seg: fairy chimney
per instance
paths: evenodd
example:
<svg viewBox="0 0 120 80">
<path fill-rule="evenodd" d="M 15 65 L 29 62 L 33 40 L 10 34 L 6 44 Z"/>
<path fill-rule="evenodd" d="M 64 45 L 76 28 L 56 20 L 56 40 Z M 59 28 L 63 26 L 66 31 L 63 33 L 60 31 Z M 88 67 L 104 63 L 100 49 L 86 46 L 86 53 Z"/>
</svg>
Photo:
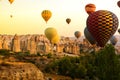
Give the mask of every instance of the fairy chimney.
<svg viewBox="0 0 120 80">
<path fill-rule="evenodd" d="M 3 44 L 2 36 L 0 36 L 0 49 L 2 49 L 2 42 Z"/>
<path fill-rule="evenodd" d="M 36 47 L 35 38 L 33 37 L 31 37 L 30 42 L 30 54 L 36 54 L 37 52 L 36 51 Z"/>
<path fill-rule="evenodd" d="M 4 50 L 5 49 L 8 50 L 9 49 L 8 42 L 6 38 L 4 38 L 2 46 Z"/>
<path fill-rule="evenodd" d="M 46 53 L 50 52 L 50 44 L 47 42 L 45 42 L 45 51 Z"/>
<path fill-rule="evenodd" d="M 20 52 L 21 51 L 20 48 L 20 40 L 18 35 L 16 33 L 14 37 L 12 40 L 12 51 L 15 52 Z"/>
</svg>

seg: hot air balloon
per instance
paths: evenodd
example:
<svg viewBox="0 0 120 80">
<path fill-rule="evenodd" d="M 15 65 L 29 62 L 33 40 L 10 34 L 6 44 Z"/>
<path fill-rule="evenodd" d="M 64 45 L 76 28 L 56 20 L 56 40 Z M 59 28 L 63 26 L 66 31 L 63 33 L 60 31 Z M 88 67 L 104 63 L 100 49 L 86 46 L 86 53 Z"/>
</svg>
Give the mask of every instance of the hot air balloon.
<svg viewBox="0 0 120 80">
<path fill-rule="evenodd" d="M 55 36 L 56 38 L 57 33 L 56 29 L 51 27 L 50 27 L 48 28 L 47 28 L 44 32 L 46 36 L 48 39 L 49 41 L 50 39 L 50 43 Z"/>
<path fill-rule="evenodd" d="M 41 14 L 41 15 L 46 22 L 46 24 L 51 17 L 52 15 L 52 12 L 49 10 L 43 10 Z"/>
<path fill-rule="evenodd" d="M 92 35 L 91 34 L 88 30 L 87 27 L 85 27 L 84 32 L 85 37 L 90 43 L 91 44 L 93 45 L 97 43 L 96 42 Z"/>
<path fill-rule="evenodd" d="M 110 43 L 111 41 L 112 45 L 115 45 L 117 42 L 118 41 L 116 37 L 114 36 L 113 35 L 110 39 Z"/>
<path fill-rule="evenodd" d="M 10 3 L 11 4 L 15 1 L 13 0 L 8 0 Z"/>
<path fill-rule="evenodd" d="M 77 39 L 81 36 L 81 32 L 79 31 L 75 31 L 75 33 L 74 34 Z"/>
<path fill-rule="evenodd" d="M 118 7 L 120 7 L 120 1 L 117 2 Z"/>
<path fill-rule="evenodd" d="M 10 18 L 14 17 L 12 16 L 14 15 L 10 15 Z"/>
<path fill-rule="evenodd" d="M 87 4 L 85 7 L 86 12 L 90 15 L 91 13 L 95 12 L 96 8 L 96 6 L 95 5 L 90 3 L 91 4 Z"/>
<path fill-rule="evenodd" d="M 57 35 L 53 38 L 52 38 L 51 42 L 54 44 L 57 44 L 58 43 L 60 39 L 59 35 Z"/>
<path fill-rule="evenodd" d="M 113 13 L 109 11 L 105 10 L 100 10 L 98 11 L 97 11 L 88 16 L 87 21 L 87 26 L 88 30 L 97 42 L 97 43 L 100 47 L 104 47 L 105 45 L 111 37 L 116 31 L 118 27 L 119 22 L 117 16 Z"/>
<path fill-rule="evenodd" d="M 67 18 L 66 21 L 68 24 L 72 21 L 71 20 L 70 18 Z"/>
<path fill-rule="evenodd" d="M 118 32 L 120 35 L 120 29 L 119 27 Z"/>
</svg>

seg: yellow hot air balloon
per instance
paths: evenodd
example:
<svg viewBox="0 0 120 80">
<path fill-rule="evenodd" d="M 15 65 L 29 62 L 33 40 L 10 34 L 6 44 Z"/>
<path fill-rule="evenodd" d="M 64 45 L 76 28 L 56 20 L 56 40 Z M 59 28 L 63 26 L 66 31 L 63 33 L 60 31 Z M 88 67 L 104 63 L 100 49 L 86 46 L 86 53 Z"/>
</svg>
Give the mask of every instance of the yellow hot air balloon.
<svg viewBox="0 0 120 80">
<path fill-rule="evenodd" d="M 57 44 L 58 43 L 60 39 L 59 35 L 57 35 L 50 41 L 54 44 Z"/>
<path fill-rule="evenodd" d="M 57 35 L 57 30 L 54 28 L 50 27 L 48 28 L 47 28 L 44 32 L 46 36 L 48 39 L 49 41 L 50 39 L 50 43 L 51 42 L 53 38 Z"/>
<path fill-rule="evenodd" d="M 51 18 L 52 14 L 53 13 L 49 10 L 43 10 L 41 14 L 41 15 L 46 22 L 47 24 L 47 21 Z"/>
<path fill-rule="evenodd" d="M 13 0 L 8 0 L 10 3 L 11 4 L 15 1 Z"/>
</svg>

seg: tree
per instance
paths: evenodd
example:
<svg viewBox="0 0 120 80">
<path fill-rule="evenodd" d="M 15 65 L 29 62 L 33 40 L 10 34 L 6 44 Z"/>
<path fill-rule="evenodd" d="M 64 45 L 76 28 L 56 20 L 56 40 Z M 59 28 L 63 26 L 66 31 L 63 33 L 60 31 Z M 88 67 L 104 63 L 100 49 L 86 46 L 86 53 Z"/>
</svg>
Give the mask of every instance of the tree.
<svg viewBox="0 0 120 80">
<path fill-rule="evenodd" d="M 96 71 L 96 76 L 101 80 L 120 80 L 120 65 L 117 55 L 115 54 L 115 50 L 113 46 L 110 44 L 109 44 L 105 46 L 105 48 L 97 53 L 96 56 L 95 64 L 97 68 Z"/>
</svg>

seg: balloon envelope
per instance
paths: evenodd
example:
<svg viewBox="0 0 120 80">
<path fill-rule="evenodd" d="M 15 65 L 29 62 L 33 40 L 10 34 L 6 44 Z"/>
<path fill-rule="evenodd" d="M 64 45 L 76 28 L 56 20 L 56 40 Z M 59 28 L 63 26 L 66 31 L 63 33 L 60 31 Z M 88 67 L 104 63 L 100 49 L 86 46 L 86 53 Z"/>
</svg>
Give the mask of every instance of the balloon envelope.
<svg viewBox="0 0 120 80">
<path fill-rule="evenodd" d="M 70 18 L 67 18 L 66 21 L 68 24 L 72 21 L 71 20 Z"/>
<path fill-rule="evenodd" d="M 12 16 L 14 15 L 10 15 L 10 18 L 14 17 Z"/>
<path fill-rule="evenodd" d="M 117 2 L 118 7 L 120 7 L 120 1 Z"/>
<path fill-rule="evenodd" d="M 87 27 L 85 27 L 84 32 L 85 37 L 90 43 L 90 44 L 94 45 L 92 44 L 96 44 L 96 42 L 92 35 L 91 34 L 88 30 Z"/>
<path fill-rule="evenodd" d="M 50 40 L 51 43 L 51 41 L 57 34 L 57 32 L 55 28 L 49 27 L 51 28 L 47 28 L 44 33 L 45 33 L 46 37 Z"/>
<path fill-rule="evenodd" d="M 113 13 L 109 11 L 105 10 L 100 10 L 95 12 L 90 15 L 89 16 L 87 19 L 87 27 L 89 31 L 94 38 L 97 42 L 97 43 L 100 47 L 104 47 L 105 45 L 111 37 L 116 31 L 118 27 L 118 23 L 119 24 L 117 16 Z"/>
<path fill-rule="evenodd" d="M 96 8 L 96 6 L 95 5 L 90 3 L 91 4 L 87 4 L 85 7 L 86 12 L 90 15 L 91 13 L 95 12 Z"/>
<path fill-rule="evenodd" d="M 57 35 L 53 38 L 52 38 L 51 42 L 55 44 L 57 44 L 58 43 L 60 39 L 59 35 Z"/>
<path fill-rule="evenodd" d="M 110 43 L 111 41 L 112 45 L 115 45 L 117 42 L 118 41 L 116 37 L 114 36 L 113 35 L 110 39 Z"/>
<path fill-rule="evenodd" d="M 52 14 L 53 13 L 49 10 L 43 10 L 41 14 L 41 15 L 46 22 L 47 24 L 47 21 L 51 18 Z"/>
<path fill-rule="evenodd" d="M 10 3 L 11 4 L 15 1 L 13 0 L 8 0 Z"/>
<path fill-rule="evenodd" d="M 119 27 L 118 32 L 120 35 L 120 29 Z"/>
<path fill-rule="evenodd" d="M 81 36 L 81 32 L 80 31 L 76 31 L 74 34 L 76 38 L 79 38 Z"/>
</svg>

